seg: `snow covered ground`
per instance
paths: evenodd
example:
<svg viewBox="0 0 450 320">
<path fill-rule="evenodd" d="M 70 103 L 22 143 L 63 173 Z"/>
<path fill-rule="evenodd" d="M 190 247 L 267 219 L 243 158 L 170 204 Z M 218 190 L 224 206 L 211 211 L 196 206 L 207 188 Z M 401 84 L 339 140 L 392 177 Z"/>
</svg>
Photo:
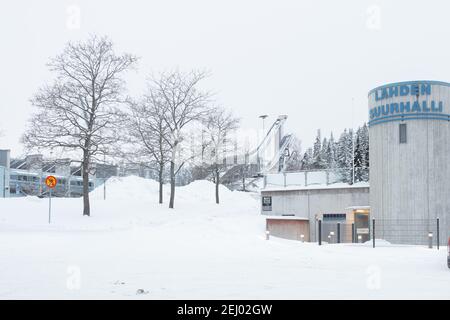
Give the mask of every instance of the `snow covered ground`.
<svg viewBox="0 0 450 320">
<path fill-rule="evenodd" d="M 319 245 L 272 238 L 265 241 L 265 218 L 259 214 L 259 202 L 254 195 L 221 189 L 222 202 L 219 206 L 214 203 L 214 184 L 201 180 L 185 187 L 177 188 L 176 209 L 170 210 L 164 205 L 157 204 L 157 182 L 133 177 L 111 179 L 107 184 L 107 201 L 103 200 L 103 187 L 92 192 L 92 217 L 81 217 L 81 199 L 53 199 L 52 225 L 47 225 L 48 199 L 28 198 L 0 199 L 0 299 L 38 298 L 89 299 L 271 299 L 358 298 L 367 299 L 401 298 L 450 299 L 450 272 L 446 265 L 446 247 L 438 251 L 422 247 L 385 245 L 374 249 L 366 245 Z"/>
</svg>

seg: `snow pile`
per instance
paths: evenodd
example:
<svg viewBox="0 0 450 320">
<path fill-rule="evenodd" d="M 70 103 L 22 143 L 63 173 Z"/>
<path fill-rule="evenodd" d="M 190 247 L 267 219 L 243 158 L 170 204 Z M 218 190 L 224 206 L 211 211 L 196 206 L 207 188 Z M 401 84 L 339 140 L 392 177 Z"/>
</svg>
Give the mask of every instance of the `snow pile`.
<svg viewBox="0 0 450 320">
<path fill-rule="evenodd" d="M 153 197 L 158 194 L 158 189 L 159 185 L 157 181 L 149 179 L 145 179 L 135 176 L 129 176 L 127 177 L 112 177 L 106 181 L 106 193 L 107 197 L 117 200 L 122 199 L 126 200 L 133 199 L 141 199 L 149 197 Z M 94 198 L 103 199 L 103 195 L 104 191 L 103 184 L 91 192 L 91 196 Z"/>
<path fill-rule="evenodd" d="M 375 243 L 376 247 L 388 247 L 393 245 L 388 241 L 383 239 L 375 239 Z M 368 246 L 373 246 L 373 241 L 371 240 L 364 242 L 363 245 Z"/>
<path fill-rule="evenodd" d="M 220 190 L 220 204 L 215 204 L 215 185 L 208 181 L 196 181 L 186 186 L 176 188 L 175 209 L 168 209 L 170 190 L 169 185 L 164 185 L 164 203 L 159 205 L 159 185 L 156 181 L 133 176 L 127 177 L 116 177 L 109 179 L 106 183 L 106 200 L 104 200 L 104 189 L 102 185 L 91 192 L 91 217 L 82 217 L 82 198 L 52 198 L 52 223 L 48 225 L 48 199 L 42 199 L 35 197 L 0 199 L 0 230 L 25 230 L 34 229 L 45 230 L 49 229 L 62 230 L 95 230 L 124 229 L 139 225 L 154 225 L 168 223 L 183 223 L 181 219 L 204 219 L 213 216 L 248 215 L 252 217 L 259 216 L 259 210 L 258 202 L 248 193 L 232 191 L 221 185 Z"/>
</svg>

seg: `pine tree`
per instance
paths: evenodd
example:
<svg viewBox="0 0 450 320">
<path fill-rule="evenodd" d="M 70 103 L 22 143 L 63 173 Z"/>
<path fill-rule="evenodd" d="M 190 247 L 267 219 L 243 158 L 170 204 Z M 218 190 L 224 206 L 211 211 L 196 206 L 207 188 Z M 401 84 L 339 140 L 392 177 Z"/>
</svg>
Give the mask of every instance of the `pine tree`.
<svg viewBox="0 0 450 320">
<path fill-rule="evenodd" d="M 302 159 L 301 162 L 301 170 L 308 170 L 312 169 L 312 164 L 313 152 L 311 148 L 309 148 L 304 154 Z"/>
<path fill-rule="evenodd" d="M 330 136 L 328 143 L 326 155 L 328 156 L 326 158 L 327 168 L 332 169 L 336 168 L 337 164 L 337 147 L 336 143 L 334 139 L 333 133 L 331 133 Z"/>
<path fill-rule="evenodd" d="M 325 166 L 325 162 L 322 157 L 322 149 L 321 134 L 320 129 L 318 129 L 316 138 L 315 142 L 313 146 L 312 165 L 312 169 L 323 169 Z"/>
<path fill-rule="evenodd" d="M 365 160 L 365 156 L 364 151 L 362 145 L 362 130 L 360 126 L 356 132 L 355 143 L 354 159 L 355 181 L 356 182 L 364 181 L 362 179 L 362 177 L 363 170 Z"/>
<path fill-rule="evenodd" d="M 368 181 L 369 177 L 369 139 L 368 128 L 366 123 L 361 127 L 359 127 L 356 134 L 355 151 L 355 181 Z"/>
<path fill-rule="evenodd" d="M 353 172 L 352 168 L 353 160 L 353 133 L 351 129 L 349 130 L 345 129 L 343 133 L 342 133 L 338 142 L 337 157 L 337 165 L 343 182 L 352 183 L 352 176 Z"/>
</svg>

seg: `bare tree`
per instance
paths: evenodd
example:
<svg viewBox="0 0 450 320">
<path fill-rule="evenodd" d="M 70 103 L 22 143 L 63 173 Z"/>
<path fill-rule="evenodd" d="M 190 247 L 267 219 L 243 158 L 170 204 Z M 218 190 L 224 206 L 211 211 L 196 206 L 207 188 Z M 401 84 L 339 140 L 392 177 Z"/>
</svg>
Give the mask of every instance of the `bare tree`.
<svg viewBox="0 0 450 320">
<path fill-rule="evenodd" d="M 89 180 L 90 166 L 96 155 L 108 153 L 108 149 L 117 139 L 118 132 L 116 130 L 120 116 L 119 105 L 124 87 L 124 83 L 120 76 L 136 62 L 137 58 L 129 54 L 115 55 L 112 42 L 106 37 L 91 36 L 86 42 L 68 43 L 63 53 L 50 60 L 48 64 L 49 69 L 56 74 L 56 81 L 51 85 L 47 85 L 41 88 L 31 101 L 38 111 L 31 119 L 29 127 L 23 137 L 23 141 L 27 147 L 56 148 L 79 151 L 81 156 L 83 185 L 83 215 L 90 216 L 89 187 Z"/>
<path fill-rule="evenodd" d="M 232 131 L 237 129 L 239 124 L 239 119 L 234 117 L 231 112 L 223 108 L 218 107 L 211 110 L 210 111 L 205 121 L 205 126 L 209 141 L 209 151 L 211 155 L 211 159 L 210 168 L 214 177 L 215 187 L 215 199 L 217 204 L 219 204 L 219 189 L 221 174 L 226 170 L 227 166 L 226 160 L 230 150 L 234 150 L 234 145 L 229 138 Z"/>
<path fill-rule="evenodd" d="M 207 110 L 206 106 L 211 98 L 211 94 L 203 91 L 198 87 L 201 80 L 205 79 L 207 73 L 200 71 L 193 71 L 186 73 L 177 70 L 170 72 L 162 73 L 159 78 L 151 78 L 150 91 L 152 94 L 161 104 L 164 114 L 164 121 L 169 133 L 163 136 L 170 149 L 170 195 L 169 208 L 174 208 L 175 190 L 175 180 L 176 174 L 181 170 L 187 159 L 180 159 L 180 150 L 184 137 L 185 131 L 189 124 L 202 119 L 205 115 Z"/>
<path fill-rule="evenodd" d="M 129 101 L 129 108 L 130 112 L 127 117 L 126 124 L 129 138 L 132 145 L 137 146 L 132 155 L 136 160 L 136 158 L 142 163 L 148 163 L 147 167 L 153 168 L 157 171 L 159 184 L 159 203 L 163 203 L 164 170 L 170 159 L 170 147 L 167 142 L 166 138 L 170 133 L 169 129 L 165 120 L 165 111 L 164 104 L 151 91 L 139 102 Z"/>
</svg>

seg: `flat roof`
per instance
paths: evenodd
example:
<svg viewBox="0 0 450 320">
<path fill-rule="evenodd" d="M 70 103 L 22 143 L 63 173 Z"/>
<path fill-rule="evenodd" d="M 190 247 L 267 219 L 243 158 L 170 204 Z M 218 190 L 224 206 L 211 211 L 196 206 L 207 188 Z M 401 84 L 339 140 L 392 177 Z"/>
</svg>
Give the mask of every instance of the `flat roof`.
<svg viewBox="0 0 450 320">
<path fill-rule="evenodd" d="M 309 221 L 309 218 L 300 217 L 296 216 L 266 216 L 266 219 L 279 220 L 296 220 Z"/>
<path fill-rule="evenodd" d="M 321 185 L 299 186 L 290 186 L 282 187 L 284 186 L 276 187 L 270 187 L 262 189 L 261 188 L 261 192 L 271 192 L 294 191 L 304 191 L 311 190 L 344 189 L 367 188 L 369 188 L 369 183 L 363 182 L 359 182 L 361 183 L 356 183 L 352 185 L 350 185 L 342 183 L 327 185 Z"/>
</svg>

